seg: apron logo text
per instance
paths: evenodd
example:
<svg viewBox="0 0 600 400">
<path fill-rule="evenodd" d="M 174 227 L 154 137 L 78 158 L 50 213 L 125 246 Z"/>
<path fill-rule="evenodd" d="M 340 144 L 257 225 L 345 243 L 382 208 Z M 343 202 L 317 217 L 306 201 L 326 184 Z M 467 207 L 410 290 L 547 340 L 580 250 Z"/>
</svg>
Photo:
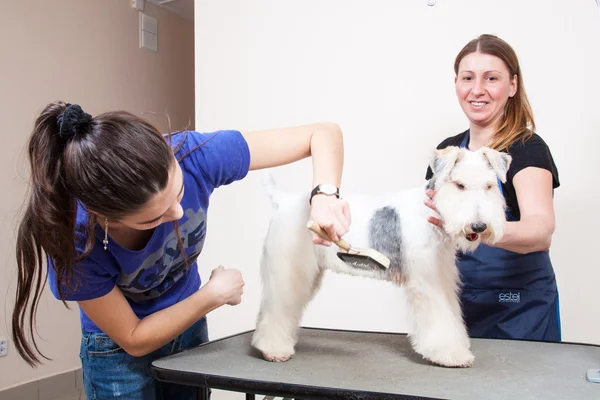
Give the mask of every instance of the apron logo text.
<svg viewBox="0 0 600 400">
<path fill-rule="evenodd" d="M 509 292 L 507 293 L 501 293 L 500 292 L 498 301 L 501 302 L 520 303 L 520 292 L 515 293 Z"/>
</svg>

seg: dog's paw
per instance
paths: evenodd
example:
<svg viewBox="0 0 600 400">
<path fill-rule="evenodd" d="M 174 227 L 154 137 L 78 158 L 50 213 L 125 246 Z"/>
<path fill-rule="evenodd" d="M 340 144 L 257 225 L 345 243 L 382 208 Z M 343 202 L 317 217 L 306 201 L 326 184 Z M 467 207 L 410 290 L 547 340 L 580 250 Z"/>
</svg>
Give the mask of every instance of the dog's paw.
<svg viewBox="0 0 600 400">
<path fill-rule="evenodd" d="M 262 353 L 265 360 L 271 362 L 286 362 L 290 359 L 292 355 L 290 354 L 274 354 Z"/>
<path fill-rule="evenodd" d="M 270 336 L 258 335 L 257 333 L 252 342 L 253 346 L 262 353 L 264 360 L 272 362 L 285 362 L 289 360 L 294 353 L 294 341 L 290 342 L 289 340 L 284 340 Z"/>
<path fill-rule="evenodd" d="M 471 351 L 467 348 L 458 348 L 450 351 L 446 350 L 433 352 L 428 355 L 423 355 L 423 357 L 435 365 L 451 368 L 468 368 L 472 366 L 475 358 Z"/>
<path fill-rule="evenodd" d="M 262 352 L 263 357 L 266 361 L 275 362 L 285 362 L 289 360 L 292 356 L 294 352 L 293 348 L 287 349 L 276 350 L 272 348 L 268 350 L 262 349 L 258 349 Z"/>
</svg>

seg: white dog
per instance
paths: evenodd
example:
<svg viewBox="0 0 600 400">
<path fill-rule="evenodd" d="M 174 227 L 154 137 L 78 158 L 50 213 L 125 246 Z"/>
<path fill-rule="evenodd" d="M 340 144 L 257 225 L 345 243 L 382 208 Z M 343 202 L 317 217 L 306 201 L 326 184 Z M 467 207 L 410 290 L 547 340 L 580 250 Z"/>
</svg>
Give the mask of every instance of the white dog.
<svg viewBox="0 0 600 400">
<path fill-rule="evenodd" d="M 314 245 L 306 225 L 309 218 L 308 196 L 283 193 L 274 188 L 272 181 L 267 186 L 275 209 L 264 244 L 261 265 L 263 288 L 260 310 L 252 342 L 267 361 L 286 361 L 294 354 L 299 324 L 305 308 L 318 289 L 325 270 L 389 281 L 404 287 L 409 308 L 410 322 L 409 338 L 415 351 L 434 364 L 450 367 L 469 367 L 474 361 L 459 302 L 459 276 L 455 262 L 456 250 L 472 251 L 481 243 L 493 244 L 503 236 L 506 204 L 498 186 L 498 180 L 504 182 L 512 159 L 509 155 L 487 148 L 472 151 L 451 147 L 434 151 L 430 164 L 434 177 L 424 186 L 387 196 L 348 196 L 343 198 L 349 203 L 352 214 L 352 226 L 344 239 L 354 247 L 370 247 L 387 256 L 392 262 L 387 270 L 367 270 L 350 267 L 336 256 L 338 248 Z M 426 187 L 436 190 L 434 201 L 439 216 L 424 204 Z M 426 220 L 430 215 L 441 217 L 444 222 L 444 231 Z"/>
</svg>

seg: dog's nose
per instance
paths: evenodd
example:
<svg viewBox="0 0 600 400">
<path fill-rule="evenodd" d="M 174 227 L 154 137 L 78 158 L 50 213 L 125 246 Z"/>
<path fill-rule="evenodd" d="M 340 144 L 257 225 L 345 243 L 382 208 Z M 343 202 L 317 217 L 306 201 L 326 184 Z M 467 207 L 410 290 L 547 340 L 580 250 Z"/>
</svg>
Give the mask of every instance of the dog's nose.
<svg viewBox="0 0 600 400">
<path fill-rule="evenodd" d="M 471 225 L 471 228 L 474 233 L 480 233 L 484 232 L 487 228 L 487 225 L 484 223 L 475 223 Z"/>
</svg>

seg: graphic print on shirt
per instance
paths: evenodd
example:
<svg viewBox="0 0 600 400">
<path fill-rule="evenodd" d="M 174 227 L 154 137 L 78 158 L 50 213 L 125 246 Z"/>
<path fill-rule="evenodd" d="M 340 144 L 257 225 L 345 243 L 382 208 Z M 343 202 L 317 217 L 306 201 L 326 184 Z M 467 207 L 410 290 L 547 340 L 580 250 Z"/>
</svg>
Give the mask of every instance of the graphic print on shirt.
<svg viewBox="0 0 600 400">
<path fill-rule="evenodd" d="M 176 234 L 174 230 L 166 238 L 158 250 L 148 256 L 136 271 L 129 274 L 122 274 L 118 284 L 126 297 L 136 302 L 144 301 L 153 299 L 165 292 L 184 276 L 186 269 L 184 258 L 179 248 Z M 192 264 L 201 252 L 204 242 L 206 229 L 205 224 L 206 216 L 204 211 L 201 207 L 197 212 L 191 209 L 185 209 L 185 217 L 180 220 L 181 239 L 188 254 L 188 265 Z"/>
</svg>

